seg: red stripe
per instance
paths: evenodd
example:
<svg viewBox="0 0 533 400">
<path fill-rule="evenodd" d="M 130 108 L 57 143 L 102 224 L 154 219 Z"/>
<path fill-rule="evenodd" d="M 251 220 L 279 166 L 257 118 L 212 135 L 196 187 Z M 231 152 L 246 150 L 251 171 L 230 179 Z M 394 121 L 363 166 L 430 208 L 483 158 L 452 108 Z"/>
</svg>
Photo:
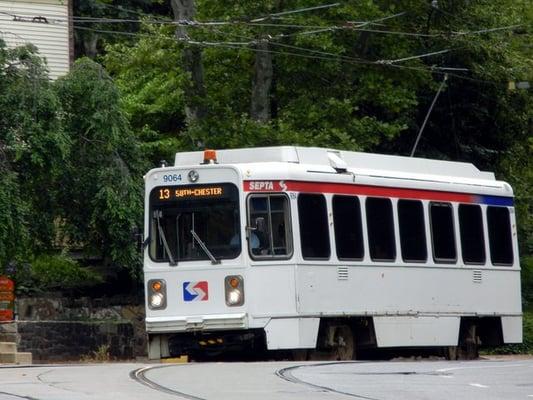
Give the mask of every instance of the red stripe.
<svg viewBox="0 0 533 400">
<path fill-rule="evenodd" d="M 371 186 L 363 185 L 299 181 L 244 181 L 244 190 L 248 192 L 261 192 L 268 191 L 279 192 L 283 183 L 287 187 L 286 191 L 290 191 L 314 193 L 330 193 L 339 194 L 402 198 L 413 199 L 470 203 L 475 202 L 475 195 L 460 193 L 411 189 Z M 274 190 L 265 189 L 265 187 L 273 187 Z"/>
</svg>

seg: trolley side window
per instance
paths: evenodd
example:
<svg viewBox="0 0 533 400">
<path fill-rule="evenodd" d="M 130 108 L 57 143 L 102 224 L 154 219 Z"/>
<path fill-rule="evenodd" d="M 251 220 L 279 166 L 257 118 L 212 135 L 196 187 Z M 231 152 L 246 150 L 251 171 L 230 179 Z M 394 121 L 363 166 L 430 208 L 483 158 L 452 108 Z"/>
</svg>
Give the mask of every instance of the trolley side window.
<svg viewBox="0 0 533 400">
<path fill-rule="evenodd" d="M 328 219 L 326 201 L 323 195 L 315 194 L 300 194 L 298 197 L 298 202 L 299 222 L 301 242 L 302 255 L 304 259 L 329 259 L 330 255 L 329 229 L 328 224 Z"/>
<path fill-rule="evenodd" d="M 344 196 L 334 196 L 332 202 L 335 238 L 337 255 L 340 260 L 362 260 L 364 256 L 363 238 L 362 227 L 360 204 L 358 197 Z"/>
<path fill-rule="evenodd" d="M 421 201 L 415 200 L 398 200 L 398 211 L 401 251 L 403 260 L 407 262 L 423 262 L 427 261 L 427 248 L 423 205 Z"/>
<path fill-rule="evenodd" d="M 449 203 L 438 203 L 432 202 L 430 205 L 430 217 L 433 251 L 433 255 L 435 262 L 444 263 L 453 263 L 457 260 L 456 252 L 452 205 Z"/>
<path fill-rule="evenodd" d="M 251 195 L 248 202 L 249 248 L 250 255 L 255 259 L 289 258 L 292 254 L 292 240 L 290 228 L 290 224 L 289 201 L 286 195 L 268 194 L 266 195 Z"/>
<path fill-rule="evenodd" d="M 460 204 L 458 209 L 459 213 L 459 220 L 461 247 L 463 260 L 465 264 L 484 264 L 486 259 L 485 252 L 485 246 L 483 226 L 481 207 L 478 205 L 474 205 Z"/>
<path fill-rule="evenodd" d="M 391 200 L 386 198 L 374 198 L 370 197 L 366 199 L 366 215 L 370 254 L 372 261 L 394 261 L 396 258 L 396 249 L 394 233 L 394 224 L 392 206 Z"/>
<path fill-rule="evenodd" d="M 513 250 L 510 217 L 508 208 L 502 207 L 489 206 L 487 209 L 487 216 L 490 251 L 492 264 L 497 265 L 512 265 L 513 261 Z"/>
</svg>

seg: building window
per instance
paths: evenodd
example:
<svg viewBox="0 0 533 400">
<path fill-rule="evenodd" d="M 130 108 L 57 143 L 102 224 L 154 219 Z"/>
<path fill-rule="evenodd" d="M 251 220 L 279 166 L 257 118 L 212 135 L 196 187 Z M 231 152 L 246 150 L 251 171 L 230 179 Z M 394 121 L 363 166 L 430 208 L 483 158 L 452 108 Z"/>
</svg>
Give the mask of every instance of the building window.
<svg viewBox="0 0 533 400">
<path fill-rule="evenodd" d="M 267 195 L 251 195 L 249 198 L 249 212 L 248 221 L 250 233 L 249 234 L 249 252 L 254 259 L 289 258 L 292 254 L 292 243 L 289 201 L 286 195 L 269 194 Z"/>
<path fill-rule="evenodd" d="M 485 252 L 485 247 L 483 225 L 481 207 L 478 205 L 472 205 L 460 204 L 458 209 L 459 213 L 459 220 L 461 247 L 463 260 L 465 264 L 484 264 L 486 259 Z"/>
<path fill-rule="evenodd" d="M 398 200 L 398 213 L 401 249 L 402 253 L 402 257 L 405 262 L 423 262 L 427 261 L 427 250 L 424 215 L 423 205 L 421 201 L 413 200 Z"/>
<path fill-rule="evenodd" d="M 334 196 L 332 201 L 335 237 L 337 256 L 340 260 L 361 260 L 364 256 L 364 252 L 360 203 L 358 197 L 342 196 Z"/>
<path fill-rule="evenodd" d="M 435 262 L 446 263 L 453 263 L 457 260 L 456 252 L 452 205 L 449 203 L 436 203 L 432 202 L 430 205 L 430 215 L 433 251 L 433 255 Z"/>
<path fill-rule="evenodd" d="M 323 195 L 315 194 L 300 194 L 298 197 L 298 203 L 299 221 L 301 242 L 302 254 L 304 259 L 329 259 L 330 255 L 329 229 L 328 224 L 328 219 L 326 201 Z"/>
<path fill-rule="evenodd" d="M 370 256 L 373 261 L 394 261 L 396 257 L 392 203 L 390 199 L 384 198 L 372 198 L 370 197 L 366 199 L 366 216 L 369 244 Z"/>
<path fill-rule="evenodd" d="M 489 242 L 492 264 L 497 265 L 513 265 L 513 249 L 510 216 L 508 208 L 489 206 L 487 209 L 487 218 L 489 238 Z"/>
</svg>

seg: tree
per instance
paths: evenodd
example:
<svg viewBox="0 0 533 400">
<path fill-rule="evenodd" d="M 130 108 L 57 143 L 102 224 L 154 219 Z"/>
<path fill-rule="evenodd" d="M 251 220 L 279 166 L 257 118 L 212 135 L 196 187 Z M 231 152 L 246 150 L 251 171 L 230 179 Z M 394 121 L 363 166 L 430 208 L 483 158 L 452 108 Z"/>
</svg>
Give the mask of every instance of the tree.
<svg viewBox="0 0 533 400">
<path fill-rule="evenodd" d="M 134 274 L 138 272 L 140 260 L 131 234 L 133 228 L 142 224 L 142 172 L 143 168 L 136 136 L 130 131 L 128 123 L 119 105 L 119 95 L 114 83 L 100 65 L 84 57 L 77 61 L 69 74 L 57 82 L 56 89 L 63 107 L 65 130 L 68 134 L 71 143 L 69 156 L 62 170 L 61 202 L 62 206 L 61 215 L 64 222 L 64 233 L 69 243 L 74 243 L 82 247 L 86 255 L 98 256 L 104 258 L 106 264 L 128 268 Z"/>
<path fill-rule="evenodd" d="M 176 39 L 185 43 L 182 51 L 183 59 L 182 65 L 189 77 L 185 85 L 185 93 L 186 97 L 185 108 L 185 112 L 188 122 L 191 124 L 198 122 L 205 117 L 206 113 L 205 102 L 205 96 L 204 73 L 202 61 L 202 53 L 199 47 L 186 44 L 191 39 L 186 28 L 179 24 L 185 24 L 194 20 L 196 13 L 195 3 L 194 0 L 171 0 L 171 4 L 174 15 L 174 21 L 178 23 L 176 30 Z"/>
<path fill-rule="evenodd" d="M 35 48 L 29 45 L 12 49 L 6 49 L 4 42 L 0 40 L 0 116 L 0 210 L 0 267 L 11 261 L 28 259 L 32 253 L 50 250 L 54 245 L 55 237 L 54 233 L 55 215 L 58 206 L 56 189 L 62 163 L 68 150 L 68 139 L 63 132 L 59 115 L 59 102 L 50 84 L 43 61 L 37 54 Z"/>
</svg>

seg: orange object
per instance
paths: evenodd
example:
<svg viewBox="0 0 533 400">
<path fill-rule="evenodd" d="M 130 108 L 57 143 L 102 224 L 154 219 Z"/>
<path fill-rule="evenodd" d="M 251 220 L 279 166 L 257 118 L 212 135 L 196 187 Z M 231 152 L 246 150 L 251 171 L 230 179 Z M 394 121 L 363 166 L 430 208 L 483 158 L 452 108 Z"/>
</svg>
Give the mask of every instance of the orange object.
<svg viewBox="0 0 533 400">
<path fill-rule="evenodd" d="M 152 289 L 157 292 L 161 290 L 161 286 L 162 288 L 161 282 L 157 281 L 156 281 L 152 283 Z"/>
<path fill-rule="evenodd" d="M 14 318 L 14 298 L 15 300 L 14 291 L 14 282 L 10 279 L 4 276 L 0 276 L 0 321 L 12 321 Z"/>
<path fill-rule="evenodd" d="M 14 292 L 0 292 L 0 302 L 10 302 L 14 301 Z"/>
<path fill-rule="evenodd" d="M 239 285 L 239 281 L 238 279 L 234 277 L 229 280 L 229 283 L 232 288 L 237 288 Z"/>
<path fill-rule="evenodd" d="M 5 291 L 9 292 L 10 291 L 14 291 L 14 282 L 10 279 L 9 278 L 4 276 L 0 276 L 0 292 L 5 292 Z"/>
<path fill-rule="evenodd" d="M 216 162 L 217 160 L 216 150 L 209 149 L 205 149 L 207 150 L 204 150 L 204 163 Z"/>
<path fill-rule="evenodd" d="M 13 321 L 14 319 L 14 315 L 13 310 L 0 310 L 0 322 Z"/>
</svg>

